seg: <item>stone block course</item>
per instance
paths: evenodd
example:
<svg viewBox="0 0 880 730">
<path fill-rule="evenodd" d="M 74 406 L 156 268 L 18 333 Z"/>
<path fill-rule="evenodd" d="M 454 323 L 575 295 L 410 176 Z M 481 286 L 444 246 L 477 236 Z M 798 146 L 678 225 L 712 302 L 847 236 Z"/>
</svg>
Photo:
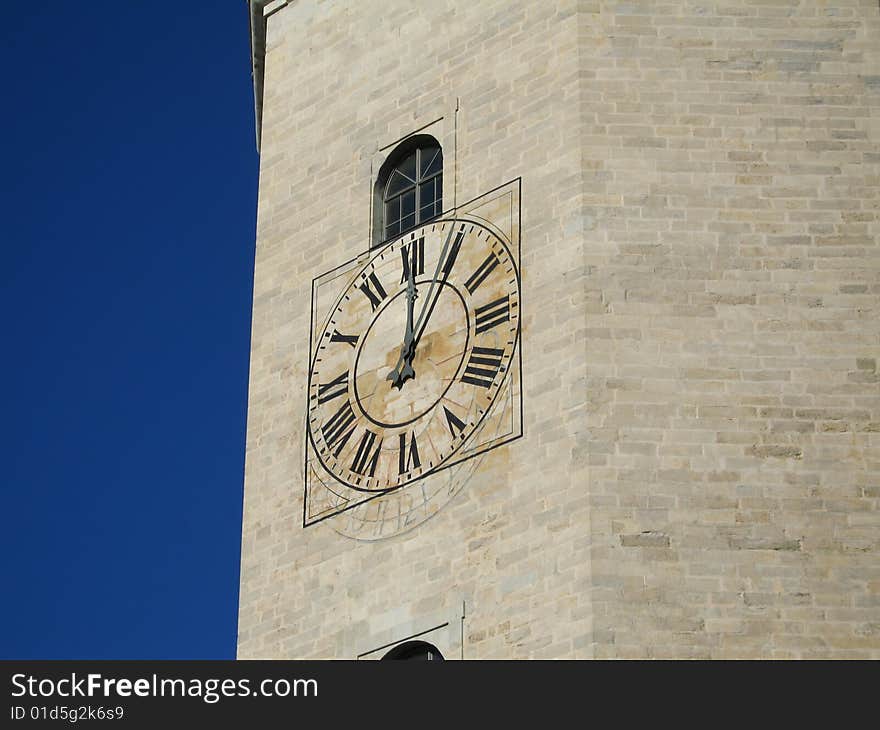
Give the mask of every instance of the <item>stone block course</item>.
<svg viewBox="0 0 880 730">
<path fill-rule="evenodd" d="M 880 9 L 873 0 L 756 0 L 629 2 L 594 0 L 444 0 L 434 3 L 295 0 L 267 20 L 239 628 L 239 657 L 352 657 L 465 612 L 464 657 L 880 658 L 880 381 L 876 363 L 880 349 L 880 153 Z M 303 440 L 311 280 L 369 245 L 371 165 L 378 149 L 442 116 L 455 122 L 455 170 L 445 170 L 445 200 L 467 201 L 519 175 L 522 179 L 523 378 L 524 438 L 487 454 L 468 486 L 426 524 L 388 541 L 364 542 L 340 536 L 329 523 L 301 528 Z"/>
</svg>

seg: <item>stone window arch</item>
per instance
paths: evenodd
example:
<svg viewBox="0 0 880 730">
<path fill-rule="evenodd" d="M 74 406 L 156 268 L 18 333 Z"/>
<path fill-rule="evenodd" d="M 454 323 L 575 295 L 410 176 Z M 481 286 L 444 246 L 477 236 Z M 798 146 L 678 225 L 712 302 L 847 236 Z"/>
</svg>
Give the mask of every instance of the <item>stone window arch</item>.
<svg viewBox="0 0 880 730">
<path fill-rule="evenodd" d="M 441 144 L 433 136 L 421 134 L 413 136 L 403 141 L 388 157 L 380 169 L 374 186 L 374 216 L 373 245 L 378 245 L 441 214 L 442 209 L 443 156 Z"/>
</svg>

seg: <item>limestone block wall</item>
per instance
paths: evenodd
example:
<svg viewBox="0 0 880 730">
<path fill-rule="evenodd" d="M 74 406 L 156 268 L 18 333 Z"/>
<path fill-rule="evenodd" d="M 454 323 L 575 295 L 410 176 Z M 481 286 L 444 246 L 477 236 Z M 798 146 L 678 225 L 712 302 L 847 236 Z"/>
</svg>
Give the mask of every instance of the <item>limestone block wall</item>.
<svg viewBox="0 0 880 730">
<path fill-rule="evenodd" d="M 582 135 L 578 41 L 579 9 L 576 1 L 444 0 L 440 2 L 296 0 L 268 17 L 247 448 L 239 646 L 240 657 L 357 657 L 385 644 L 443 625 L 429 638 L 449 657 L 587 656 L 591 651 L 587 464 L 576 443 L 586 431 L 585 284 L 580 142 Z M 522 293 L 523 438 L 486 454 L 470 482 L 437 516 L 403 535 L 380 541 L 356 540 L 336 533 L 333 519 L 302 529 L 303 436 L 311 280 L 369 247 L 372 179 L 384 148 L 427 125 L 444 145 L 444 207 L 463 203 L 515 178 L 522 177 Z"/>
<path fill-rule="evenodd" d="M 628 657 L 880 657 L 880 375 L 878 207 L 880 184 L 880 14 L 876 0 L 437 0 L 293 0 L 278 5 L 267 26 L 239 623 L 239 657 L 354 657 L 436 626 L 430 638 L 451 658 Z M 356 540 L 338 533 L 332 520 L 302 529 L 302 475 L 311 280 L 369 247 L 372 181 L 384 147 L 429 125 L 445 145 L 444 206 L 466 201 L 516 177 L 522 177 L 523 438 L 486 455 L 467 487 L 425 524 L 388 540 Z"/>
<path fill-rule="evenodd" d="M 585 3 L 580 43 L 584 89 L 585 248 L 588 270 L 587 355 L 590 428 L 584 442 L 589 454 L 595 648 L 599 657 L 880 657 L 880 475 L 880 391 L 878 377 L 880 266 L 878 211 L 880 204 L 880 10 L 874 0 L 742 0 L 735 2 L 663 2 Z"/>
</svg>

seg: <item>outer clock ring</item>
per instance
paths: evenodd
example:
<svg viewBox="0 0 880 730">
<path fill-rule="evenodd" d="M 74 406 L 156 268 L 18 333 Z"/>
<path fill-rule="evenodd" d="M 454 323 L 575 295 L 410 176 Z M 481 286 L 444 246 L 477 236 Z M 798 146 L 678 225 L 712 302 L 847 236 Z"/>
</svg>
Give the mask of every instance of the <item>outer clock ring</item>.
<svg viewBox="0 0 880 730">
<path fill-rule="evenodd" d="M 316 341 L 319 348 L 314 351 L 309 370 L 308 393 L 309 407 L 306 422 L 308 439 L 317 460 L 333 479 L 348 488 L 361 493 L 377 495 L 401 489 L 462 461 L 457 455 L 474 433 L 480 430 L 512 369 L 512 361 L 517 355 L 521 333 L 521 320 L 518 309 L 520 294 L 520 275 L 516 261 L 507 242 L 492 229 L 470 218 L 444 218 L 436 219 L 409 231 L 387 243 L 358 265 L 327 314 Z M 322 343 L 336 325 L 338 313 L 342 312 L 346 301 L 350 299 L 359 281 L 365 281 L 368 275 L 389 264 L 378 265 L 384 258 L 408 245 L 419 232 L 432 233 L 442 237 L 446 225 L 459 227 L 465 237 L 486 238 L 482 244 L 472 239 L 467 244 L 472 247 L 469 255 L 483 257 L 481 252 L 498 250 L 494 255 L 507 266 L 508 275 L 497 284 L 513 295 L 507 319 L 513 326 L 500 330 L 507 333 L 507 342 L 503 345 L 495 341 L 503 350 L 503 366 L 498 369 L 480 396 L 485 403 L 448 443 L 448 448 L 437 454 L 439 461 L 395 481 L 388 475 L 389 482 L 380 486 L 378 476 L 375 486 L 369 486 L 373 475 L 365 479 L 362 470 L 342 466 L 340 461 L 351 457 L 351 449 L 346 449 L 348 457 L 338 451 L 332 453 L 332 444 L 326 442 L 322 424 L 320 438 L 315 432 L 317 424 L 329 420 L 326 410 L 320 420 L 313 415 L 322 401 L 315 402 L 315 388 L 320 387 L 316 368 Z M 483 342 L 479 337 L 481 330 L 474 324 L 469 306 L 473 308 L 478 326 L 479 314 L 474 293 L 468 285 L 471 296 L 465 307 L 467 318 L 467 340 L 452 383 L 457 382 L 468 355 L 473 355 L 473 349 Z M 437 408 L 440 399 L 411 422 L 415 422 Z M 378 307 L 368 314 L 371 318 L 366 334 L 380 313 Z M 357 410 L 374 425 L 378 425 L 358 403 Z M 446 283 L 461 297 L 456 284 Z M 406 423 L 393 424 L 393 429 L 402 429 Z M 456 276 L 463 279 L 465 272 L 459 270 Z M 380 447 L 387 436 L 379 435 Z M 347 396 L 347 406 L 351 408 L 352 399 Z M 391 431 L 388 423 L 379 427 Z M 347 392 L 351 394 L 353 387 L 349 382 Z M 434 276 L 428 276 L 425 281 L 430 282 Z"/>
</svg>

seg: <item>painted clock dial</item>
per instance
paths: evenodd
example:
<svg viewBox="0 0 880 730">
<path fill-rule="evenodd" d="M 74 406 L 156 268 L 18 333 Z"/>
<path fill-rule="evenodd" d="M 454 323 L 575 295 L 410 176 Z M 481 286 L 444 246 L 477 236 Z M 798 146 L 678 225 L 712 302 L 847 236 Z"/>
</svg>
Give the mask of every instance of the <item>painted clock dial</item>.
<svg viewBox="0 0 880 730">
<path fill-rule="evenodd" d="M 486 417 L 510 370 L 520 329 L 519 272 L 507 244 L 490 229 L 470 220 L 436 219 L 378 248 L 351 278 L 332 307 L 317 338 L 310 366 L 308 388 L 308 436 L 317 458 L 334 479 L 359 492 L 378 493 L 396 489 L 436 471 L 451 461 Z"/>
</svg>

